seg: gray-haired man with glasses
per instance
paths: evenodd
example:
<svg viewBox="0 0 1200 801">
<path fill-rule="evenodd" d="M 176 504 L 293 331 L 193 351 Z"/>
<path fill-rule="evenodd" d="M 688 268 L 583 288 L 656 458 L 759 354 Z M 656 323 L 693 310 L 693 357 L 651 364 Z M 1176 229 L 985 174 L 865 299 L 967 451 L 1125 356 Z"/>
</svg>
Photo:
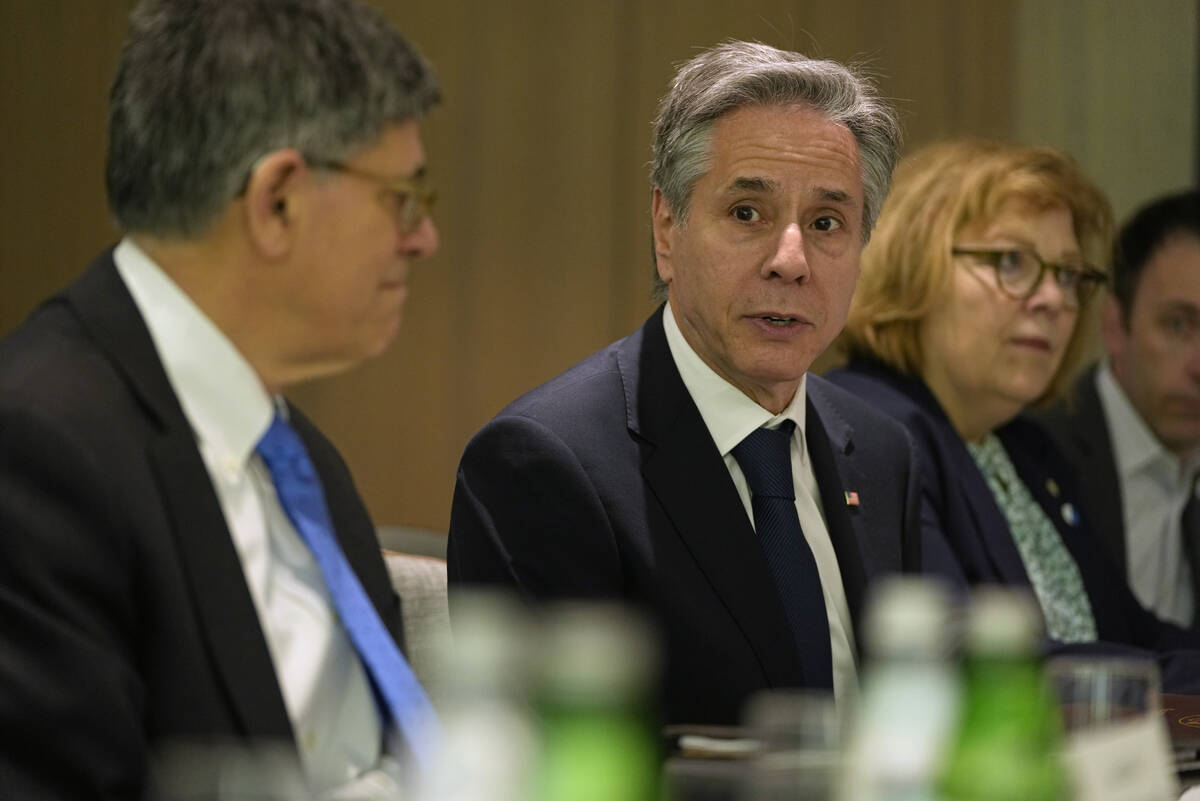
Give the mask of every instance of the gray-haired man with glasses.
<svg viewBox="0 0 1200 801">
<path fill-rule="evenodd" d="M 70 799 L 250 797 L 392 798 L 432 751 L 437 721 L 399 646 L 400 605 L 387 577 L 370 519 L 335 448 L 280 394 L 296 382 L 340 371 L 384 350 L 399 330 L 411 266 L 438 250 L 419 121 L 439 99 L 438 84 L 424 60 L 378 13 L 352 0 L 145 0 L 134 10 L 111 94 L 107 180 L 110 209 L 126 236 L 0 344 L 0 724 L 0 799 Z"/>
</svg>

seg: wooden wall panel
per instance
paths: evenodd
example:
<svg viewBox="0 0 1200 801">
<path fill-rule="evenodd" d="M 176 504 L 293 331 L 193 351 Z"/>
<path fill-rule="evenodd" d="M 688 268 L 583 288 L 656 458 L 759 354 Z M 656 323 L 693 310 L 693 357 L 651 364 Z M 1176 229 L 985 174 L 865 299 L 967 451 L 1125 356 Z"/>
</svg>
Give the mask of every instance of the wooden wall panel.
<svg viewBox="0 0 1200 801">
<path fill-rule="evenodd" d="M 723 38 L 751 38 L 825 57 L 871 62 L 884 93 L 900 102 L 911 145 L 958 133 L 1012 135 L 1015 3 L 943 0 L 814 2 L 810 0 L 660 0 L 651 4 L 632 0 L 442 0 L 436 4 L 373 0 L 430 57 L 443 81 L 446 100 L 423 128 L 440 196 L 435 216 L 444 240 L 440 254 L 416 268 L 401 338 L 387 354 L 342 376 L 297 388 L 293 395 L 340 445 L 378 522 L 446 528 L 456 461 L 469 436 L 507 401 L 638 325 L 651 309 L 647 175 L 651 119 L 675 64 Z M 131 0 L 96 5 L 85 0 L 0 0 L 0 111 L 0 144 L 5 178 L 0 187 L 0 334 L 9 329 L 42 297 L 74 275 L 114 234 L 105 214 L 101 179 L 106 94 Z"/>
<path fill-rule="evenodd" d="M 101 4 L 36 0 L 0 0 L 0 335 L 12 328 L 38 301 L 68 281 L 105 244 L 114 241 L 118 233 L 107 216 L 102 169 L 106 137 L 107 96 L 132 0 L 114 0 Z"/>
</svg>

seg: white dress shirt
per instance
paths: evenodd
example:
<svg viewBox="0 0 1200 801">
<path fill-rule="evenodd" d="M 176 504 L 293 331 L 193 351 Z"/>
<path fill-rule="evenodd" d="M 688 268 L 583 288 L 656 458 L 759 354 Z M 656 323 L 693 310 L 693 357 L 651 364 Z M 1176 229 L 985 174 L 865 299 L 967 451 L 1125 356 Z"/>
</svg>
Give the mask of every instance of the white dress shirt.
<svg viewBox="0 0 1200 801">
<path fill-rule="evenodd" d="M 1184 461 L 1164 448 L 1129 400 L 1105 361 L 1096 372 L 1096 384 L 1112 443 L 1123 507 L 1128 580 L 1139 601 L 1163 619 L 1187 626 L 1191 624 L 1194 614 L 1193 576 L 1184 548 L 1181 529 L 1181 514 L 1191 495 L 1200 459 L 1199 452 Z"/>
<path fill-rule="evenodd" d="M 746 437 L 759 427 L 776 428 L 787 418 L 796 423 L 791 445 L 791 465 L 797 511 L 803 532 L 815 559 L 821 581 L 830 632 L 834 696 L 839 705 L 853 702 L 857 695 L 856 659 L 850 614 L 838 563 L 825 521 L 817 483 L 805 443 L 806 396 L 804 376 L 792 401 L 779 415 L 773 415 L 716 373 L 695 353 L 681 333 L 668 303 L 663 316 L 667 343 L 684 384 L 696 405 L 722 457 L 750 521 L 753 525 L 751 496 L 745 477 L 731 451 Z M 756 541 L 748 547 L 759 547 Z"/>
<path fill-rule="evenodd" d="M 222 332 L 136 244 L 127 238 L 113 252 L 117 268 L 145 321 L 172 386 L 191 425 L 230 532 L 265 636 L 308 779 L 318 793 L 349 784 L 379 764 L 381 757 L 381 721 L 361 662 L 337 616 L 318 565 L 279 504 L 270 475 L 255 449 L 281 402 L 269 396 L 252 367 Z"/>
</svg>

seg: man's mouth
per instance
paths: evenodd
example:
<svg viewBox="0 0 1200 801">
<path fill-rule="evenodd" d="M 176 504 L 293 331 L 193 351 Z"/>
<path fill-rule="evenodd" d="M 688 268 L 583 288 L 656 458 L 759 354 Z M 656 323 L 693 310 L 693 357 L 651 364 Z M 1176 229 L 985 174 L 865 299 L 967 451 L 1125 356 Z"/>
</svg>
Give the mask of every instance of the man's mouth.
<svg viewBox="0 0 1200 801">
<path fill-rule="evenodd" d="M 768 315 L 764 315 L 759 318 L 774 326 L 783 327 L 798 322 L 797 318 L 791 317 L 787 317 Z"/>
</svg>

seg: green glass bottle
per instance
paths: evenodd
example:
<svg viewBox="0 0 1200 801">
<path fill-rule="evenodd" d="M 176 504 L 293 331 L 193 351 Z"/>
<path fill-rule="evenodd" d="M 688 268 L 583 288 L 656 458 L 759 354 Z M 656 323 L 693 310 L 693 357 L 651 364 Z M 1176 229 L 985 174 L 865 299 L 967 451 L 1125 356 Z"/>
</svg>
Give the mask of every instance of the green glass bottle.
<svg viewBox="0 0 1200 801">
<path fill-rule="evenodd" d="M 533 798 L 537 801 L 656 801 L 659 797 L 659 756 L 649 696 L 656 660 L 651 638 L 641 620 L 622 608 L 604 605 L 572 604 L 550 611 L 545 621 L 541 687 L 538 702 L 542 754 Z"/>
<path fill-rule="evenodd" d="M 992 587 L 977 590 L 968 609 L 965 636 L 965 689 L 964 704 L 957 735 L 944 764 L 938 791 L 946 801 L 1061 801 L 1069 797 L 1068 781 L 1061 756 L 1062 731 L 1060 716 L 1035 653 L 1041 631 L 1040 616 L 1032 598 L 1024 592 Z"/>
</svg>

